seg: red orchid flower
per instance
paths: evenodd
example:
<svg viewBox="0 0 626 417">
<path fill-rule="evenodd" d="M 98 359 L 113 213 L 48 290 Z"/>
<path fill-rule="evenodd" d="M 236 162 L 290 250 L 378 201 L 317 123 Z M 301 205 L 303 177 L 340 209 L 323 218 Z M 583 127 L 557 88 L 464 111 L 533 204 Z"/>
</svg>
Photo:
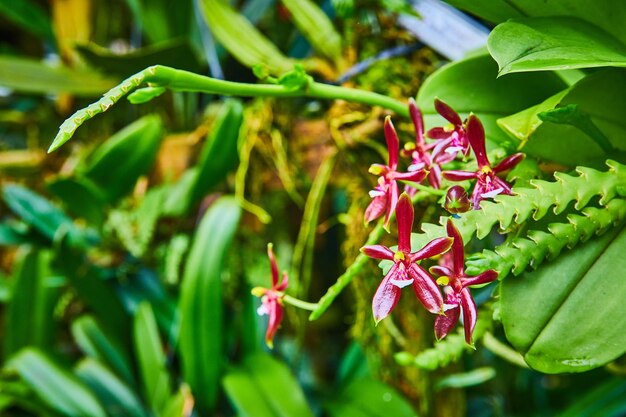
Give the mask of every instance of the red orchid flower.
<svg viewBox="0 0 626 417">
<path fill-rule="evenodd" d="M 480 203 L 483 199 L 492 198 L 500 194 L 512 195 L 511 186 L 506 182 L 498 177 L 496 174 L 513 168 L 523 160 L 525 156 L 523 153 L 516 153 L 504 159 L 498 164 L 492 168 L 487 156 L 485 146 L 485 134 L 483 126 L 479 119 L 474 115 L 470 115 L 467 125 L 467 134 L 472 148 L 475 154 L 478 167 L 477 172 L 455 171 L 443 171 L 443 177 L 452 181 L 461 181 L 473 179 L 478 179 L 471 196 L 471 200 L 474 209 L 480 209 Z"/>
<path fill-rule="evenodd" d="M 412 162 L 407 171 L 416 171 L 424 168 L 429 170 L 428 179 L 431 186 L 436 189 L 440 189 L 441 179 L 441 170 L 439 160 L 431 154 L 431 150 L 435 147 L 436 143 L 426 144 L 424 137 L 424 129 L 423 116 L 414 99 L 410 97 L 409 102 L 409 113 L 415 128 L 416 136 L 415 144 L 409 143 L 405 145 L 404 154 L 412 158 Z M 416 190 L 408 185 L 406 192 L 410 195 L 414 195 Z"/>
<path fill-rule="evenodd" d="M 454 160 L 459 151 L 466 157 L 469 152 L 469 143 L 465 126 L 461 118 L 458 113 L 454 111 L 451 107 L 442 101 L 436 98 L 434 102 L 435 110 L 444 118 L 453 125 L 450 127 L 436 127 L 431 129 L 427 132 L 427 136 L 433 139 L 438 139 L 438 142 L 432 154 L 440 155 L 440 160 L 442 164 Z"/>
<path fill-rule="evenodd" d="M 449 249 L 452 244 L 452 238 L 438 238 L 433 240 L 416 252 L 411 252 L 411 243 L 410 238 L 414 217 L 413 206 L 408 195 L 404 193 L 400 196 L 396 211 L 398 230 L 398 248 L 396 252 L 383 245 L 374 245 L 361 248 L 361 252 L 374 259 L 381 259 L 394 261 L 393 265 L 381 282 L 374 296 L 372 305 L 374 320 L 378 323 L 388 315 L 396 305 L 399 300 L 402 288 L 411 284 L 417 297 L 427 310 L 433 313 L 442 313 L 443 299 L 439 290 L 433 279 L 417 262 L 421 260 L 441 254 Z"/>
<path fill-rule="evenodd" d="M 388 165 L 374 164 L 371 166 L 369 172 L 380 176 L 378 180 L 378 186 L 369 193 L 373 199 L 365 211 L 365 220 L 366 224 L 385 213 L 385 221 L 384 226 L 386 230 L 389 230 L 389 224 L 392 213 L 394 212 L 398 201 L 398 189 L 397 180 L 401 180 L 421 183 L 428 173 L 423 169 L 411 172 L 401 173 L 397 172 L 399 149 L 399 140 L 397 134 L 389 116 L 387 116 L 384 123 L 384 129 L 388 151 Z"/>
<path fill-rule="evenodd" d="M 269 289 L 261 287 L 256 287 L 252 289 L 252 294 L 258 297 L 262 297 L 262 303 L 256 312 L 260 315 L 269 315 L 269 320 L 265 338 L 266 343 L 269 348 L 273 348 L 273 339 L 279 327 L 283 317 L 283 309 L 282 300 L 284 296 L 284 291 L 287 287 L 288 283 L 288 277 L 286 272 L 283 273 L 282 280 L 279 285 L 279 272 L 277 263 L 273 253 L 272 244 L 267 245 L 267 250 L 271 268 L 272 280 L 272 287 Z"/>
<path fill-rule="evenodd" d="M 465 338 L 466 342 L 472 346 L 472 335 L 476 324 L 477 314 L 476 305 L 470 293 L 469 286 L 488 283 L 497 279 L 498 273 L 493 270 L 488 270 L 476 276 L 466 276 L 464 268 L 464 246 L 462 237 L 450 218 L 447 223 L 447 234 L 453 241 L 451 252 L 451 265 L 430 267 L 430 272 L 440 276 L 436 281 L 444 286 L 444 292 L 446 296 L 444 308 L 445 314 L 437 317 L 435 321 L 435 335 L 438 341 L 444 338 L 458 322 L 461 310 L 463 314 Z"/>
</svg>

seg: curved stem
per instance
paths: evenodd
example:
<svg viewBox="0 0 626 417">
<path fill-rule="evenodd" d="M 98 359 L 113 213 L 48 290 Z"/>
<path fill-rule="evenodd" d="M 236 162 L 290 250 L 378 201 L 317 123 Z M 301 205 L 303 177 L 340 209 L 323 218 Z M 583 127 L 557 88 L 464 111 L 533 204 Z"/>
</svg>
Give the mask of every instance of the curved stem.
<svg viewBox="0 0 626 417">
<path fill-rule="evenodd" d="M 284 294 L 282 300 L 287 303 L 291 305 L 305 310 L 312 311 L 316 310 L 318 307 L 318 303 L 312 303 L 304 301 L 288 295 Z"/>
</svg>

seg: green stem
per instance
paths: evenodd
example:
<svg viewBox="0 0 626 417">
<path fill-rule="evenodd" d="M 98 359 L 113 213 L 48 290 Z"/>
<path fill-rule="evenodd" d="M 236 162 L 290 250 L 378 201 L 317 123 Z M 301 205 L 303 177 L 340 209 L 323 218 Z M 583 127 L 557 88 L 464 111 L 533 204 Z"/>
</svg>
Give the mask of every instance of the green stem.
<svg viewBox="0 0 626 417">
<path fill-rule="evenodd" d="M 312 311 L 316 310 L 318 307 L 318 303 L 313 303 L 307 302 L 291 296 L 284 294 L 283 298 L 282 298 L 286 303 L 301 309 Z"/>
<path fill-rule="evenodd" d="M 521 354 L 511 348 L 498 340 L 498 339 L 489 332 L 486 332 L 482 339 L 483 346 L 496 355 L 509 362 L 523 368 L 528 368 L 528 366 L 524 360 Z"/>
<path fill-rule="evenodd" d="M 130 77 L 117 86 L 105 93 L 101 99 L 85 108 L 78 111 L 68 118 L 61 126 L 58 133 L 50 147 L 49 152 L 56 150 L 71 138 L 78 127 L 96 115 L 107 110 L 123 97 L 144 83 L 148 83 L 152 86 L 161 87 L 167 87 L 176 91 L 186 91 L 229 96 L 254 97 L 306 97 L 331 100 L 340 99 L 375 106 L 379 106 L 393 111 L 408 118 L 408 108 L 404 103 L 386 96 L 372 92 L 312 82 L 300 89 L 291 89 L 281 85 L 259 84 L 249 84 L 219 80 L 185 71 L 163 66 L 157 65 L 148 68 Z"/>
</svg>

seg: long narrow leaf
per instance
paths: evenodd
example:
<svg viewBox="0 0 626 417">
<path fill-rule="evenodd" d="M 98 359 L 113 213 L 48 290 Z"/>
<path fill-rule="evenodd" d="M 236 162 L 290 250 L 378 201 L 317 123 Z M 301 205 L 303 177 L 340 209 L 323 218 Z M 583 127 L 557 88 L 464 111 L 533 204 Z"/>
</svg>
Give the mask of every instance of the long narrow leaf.
<svg viewBox="0 0 626 417">
<path fill-rule="evenodd" d="M 223 327 L 222 272 L 225 257 L 238 224 L 241 212 L 238 202 L 232 197 L 223 197 L 212 205 L 203 218 L 199 226 L 185 268 L 180 299 L 181 319 L 180 350 L 183 367 L 183 376 L 193 391 L 200 415 L 212 415 L 211 411 L 216 403 L 223 360 L 222 341 Z"/>
</svg>

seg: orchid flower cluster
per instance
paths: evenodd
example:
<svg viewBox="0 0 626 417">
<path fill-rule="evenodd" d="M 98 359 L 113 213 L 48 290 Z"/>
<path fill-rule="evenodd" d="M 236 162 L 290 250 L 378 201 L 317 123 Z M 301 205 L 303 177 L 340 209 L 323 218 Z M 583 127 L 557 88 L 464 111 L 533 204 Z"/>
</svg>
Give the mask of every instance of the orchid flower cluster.
<svg viewBox="0 0 626 417">
<path fill-rule="evenodd" d="M 472 114 L 465 121 L 449 106 L 441 100 L 435 99 L 435 110 L 449 122 L 449 126 L 432 128 L 425 134 L 422 113 L 413 99 L 409 99 L 409 113 L 415 129 L 415 143 L 406 144 L 401 153 L 399 137 L 389 116 L 384 121 L 384 131 L 388 152 L 387 165 L 373 164 L 368 171 L 378 176 L 376 188 L 369 193 L 372 200 L 365 212 L 365 224 L 384 215 L 383 227 L 388 231 L 394 213 L 397 221 L 398 243 L 396 251 L 384 245 L 372 245 L 361 247 L 361 252 L 374 259 L 393 261 L 392 265 L 375 292 L 372 303 L 373 316 L 376 324 L 389 315 L 399 301 L 402 289 L 410 285 L 420 303 L 430 312 L 437 315 L 434 326 L 436 339 L 441 340 L 452 330 L 462 315 L 466 342 L 471 345 L 477 317 L 477 308 L 469 290 L 470 286 L 489 283 L 497 279 L 498 273 L 491 269 L 476 276 L 467 276 L 464 267 L 464 244 L 460 234 L 450 218 L 446 224 L 447 237 L 436 238 L 414 252 L 411 246 L 411 236 L 414 220 L 414 211 L 411 199 L 418 191 L 417 185 L 427 178 L 431 188 L 441 189 L 444 179 L 450 181 L 477 180 L 469 199 L 463 187 L 456 185 L 449 188 L 446 195 L 444 207 L 453 214 L 480 208 L 480 201 L 502 194 L 512 194 L 511 186 L 496 175 L 517 166 L 525 156 L 520 153 L 513 154 L 492 167 L 486 153 L 484 128 L 478 117 Z M 283 301 L 293 299 L 285 294 L 288 278 L 285 272 L 280 283 L 277 263 L 269 244 L 268 253 L 272 274 L 272 285 L 269 289 L 258 287 L 253 290 L 253 294 L 263 298 L 258 314 L 270 316 L 266 335 L 266 342 L 270 347 L 283 316 Z M 472 149 L 478 168 L 476 172 L 443 170 L 441 166 L 455 160 L 460 154 L 465 160 Z M 427 271 L 420 264 L 423 260 L 444 255 L 438 264 Z M 399 155 L 411 159 L 405 173 L 399 170 Z M 406 182 L 404 192 L 400 194 L 398 181 Z M 425 136 L 432 140 L 428 143 Z"/>
</svg>

